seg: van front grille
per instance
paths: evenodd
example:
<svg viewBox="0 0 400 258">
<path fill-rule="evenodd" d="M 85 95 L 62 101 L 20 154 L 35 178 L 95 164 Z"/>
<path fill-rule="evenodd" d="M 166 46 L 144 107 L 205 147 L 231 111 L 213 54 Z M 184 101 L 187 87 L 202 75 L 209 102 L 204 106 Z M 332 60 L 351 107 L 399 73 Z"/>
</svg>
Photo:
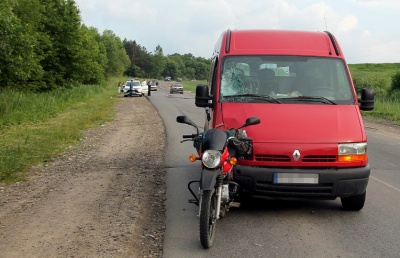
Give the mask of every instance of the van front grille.
<svg viewBox="0 0 400 258">
<path fill-rule="evenodd" d="M 290 162 L 291 160 L 289 156 L 283 155 L 274 155 L 260 154 L 256 154 L 255 157 L 256 161 L 271 162 Z"/>
<path fill-rule="evenodd" d="M 333 189 L 333 184 L 320 184 L 316 185 L 306 184 L 298 184 L 296 185 L 292 184 L 288 185 L 282 184 L 273 184 L 269 182 L 263 181 L 256 181 L 256 192 L 272 196 L 290 196 L 307 197 L 320 196 L 318 197 L 327 196 L 325 197 L 331 196 Z"/>
<path fill-rule="evenodd" d="M 289 156 L 285 155 L 262 154 L 261 154 L 256 154 L 255 157 L 256 161 L 269 162 L 290 162 L 291 158 Z M 317 163 L 336 162 L 337 159 L 335 155 L 308 155 L 310 156 L 306 156 L 300 161 L 304 162 L 308 162 L 306 163 L 312 162 Z"/>
<path fill-rule="evenodd" d="M 305 156 L 302 160 L 302 162 L 332 162 L 336 162 L 336 156 L 332 155 L 334 156 L 317 155 L 308 156 Z"/>
</svg>

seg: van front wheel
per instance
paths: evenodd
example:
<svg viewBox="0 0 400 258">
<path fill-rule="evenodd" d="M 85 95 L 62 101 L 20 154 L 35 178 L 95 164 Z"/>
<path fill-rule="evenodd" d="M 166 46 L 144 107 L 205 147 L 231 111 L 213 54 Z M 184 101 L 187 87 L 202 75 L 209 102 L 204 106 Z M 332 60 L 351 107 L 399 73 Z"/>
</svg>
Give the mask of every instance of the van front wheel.
<svg viewBox="0 0 400 258">
<path fill-rule="evenodd" d="M 345 210 L 354 211 L 358 211 L 362 209 L 364 205 L 366 197 L 366 192 L 364 192 L 364 193 L 360 195 L 356 195 L 347 197 L 341 197 L 341 201 L 342 205 Z"/>
</svg>

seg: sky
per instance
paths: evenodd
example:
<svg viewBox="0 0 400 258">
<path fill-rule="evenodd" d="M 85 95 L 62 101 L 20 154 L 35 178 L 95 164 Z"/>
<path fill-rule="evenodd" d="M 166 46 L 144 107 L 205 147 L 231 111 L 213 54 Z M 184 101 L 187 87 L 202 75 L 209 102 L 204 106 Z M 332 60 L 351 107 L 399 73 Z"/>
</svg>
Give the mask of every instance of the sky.
<svg viewBox="0 0 400 258">
<path fill-rule="evenodd" d="M 158 44 L 166 55 L 177 53 L 182 55 L 190 53 L 196 57 L 210 58 L 215 44 L 222 32 L 228 29 L 281 29 L 286 30 L 329 31 L 336 37 L 349 64 L 368 63 L 400 63 L 400 0 L 244 0 L 75 0 L 81 15 L 82 23 L 89 27 L 95 27 L 101 35 L 104 30 L 110 30 L 122 40 L 134 40 L 149 52 L 154 52 Z"/>
</svg>

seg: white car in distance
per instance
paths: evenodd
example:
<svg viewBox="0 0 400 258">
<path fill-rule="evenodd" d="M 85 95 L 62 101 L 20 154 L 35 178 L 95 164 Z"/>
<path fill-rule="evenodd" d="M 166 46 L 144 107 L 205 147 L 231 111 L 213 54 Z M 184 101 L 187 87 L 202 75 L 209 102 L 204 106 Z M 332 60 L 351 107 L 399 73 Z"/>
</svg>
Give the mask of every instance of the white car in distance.
<svg viewBox="0 0 400 258">
<path fill-rule="evenodd" d="M 125 97 L 130 96 L 143 96 L 143 94 L 141 84 L 139 80 L 128 80 L 124 85 L 123 89 L 124 95 Z M 132 95 L 130 92 L 130 83 L 132 83 Z"/>
<path fill-rule="evenodd" d="M 148 88 L 147 81 L 145 80 L 141 82 L 142 93 L 144 94 L 148 94 Z"/>
</svg>

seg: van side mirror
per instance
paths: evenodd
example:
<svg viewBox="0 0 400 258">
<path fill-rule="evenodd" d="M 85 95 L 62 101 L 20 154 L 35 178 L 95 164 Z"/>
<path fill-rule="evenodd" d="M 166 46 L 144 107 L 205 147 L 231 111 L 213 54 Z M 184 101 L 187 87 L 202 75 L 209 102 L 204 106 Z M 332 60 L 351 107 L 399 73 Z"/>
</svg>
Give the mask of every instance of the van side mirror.
<svg viewBox="0 0 400 258">
<path fill-rule="evenodd" d="M 370 111 L 374 109 L 374 96 L 375 94 L 374 89 L 370 88 L 363 88 L 361 93 L 361 97 L 362 98 L 358 99 L 360 104 L 360 109 L 366 111 Z"/>
<path fill-rule="evenodd" d="M 199 107 L 211 107 L 214 105 L 208 101 L 213 99 L 212 98 L 209 94 L 209 89 L 207 85 L 198 84 L 196 88 L 195 103 L 196 106 Z"/>
</svg>

